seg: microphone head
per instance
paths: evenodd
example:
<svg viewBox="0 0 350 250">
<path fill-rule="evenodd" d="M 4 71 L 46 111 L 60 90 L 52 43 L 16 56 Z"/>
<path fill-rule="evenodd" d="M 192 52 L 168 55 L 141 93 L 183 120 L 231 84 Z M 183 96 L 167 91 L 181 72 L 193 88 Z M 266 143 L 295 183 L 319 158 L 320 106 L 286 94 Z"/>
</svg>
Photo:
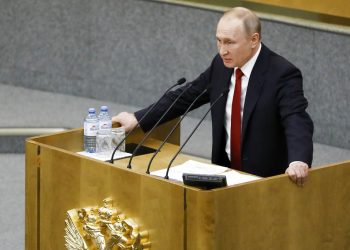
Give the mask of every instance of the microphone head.
<svg viewBox="0 0 350 250">
<path fill-rule="evenodd" d="M 185 78 L 181 78 L 177 81 L 177 85 L 181 85 L 186 82 L 186 79 Z"/>
</svg>

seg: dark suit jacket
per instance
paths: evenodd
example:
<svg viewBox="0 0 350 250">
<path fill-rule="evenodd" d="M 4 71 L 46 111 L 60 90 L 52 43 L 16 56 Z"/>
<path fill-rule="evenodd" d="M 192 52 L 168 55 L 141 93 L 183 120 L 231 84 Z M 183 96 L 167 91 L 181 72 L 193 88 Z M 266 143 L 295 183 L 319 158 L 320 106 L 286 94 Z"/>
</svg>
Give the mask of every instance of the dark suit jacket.
<svg viewBox="0 0 350 250">
<path fill-rule="evenodd" d="M 256 175 L 265 177 L 284 173 L 290 162 L 295 161 L 303 161 L 311 166 L 313 150 L 312 136 L 313 132 L 313 122 L 305 110 L 308 104 L 303 94 L 301 71 L 285 59 L 270 50 L 263 44 L 261 51 L 254 66 L 249 80 L 244 107 L 242 126 L 241 153 L 242 167 L 243 171 Z M 220 56 L 216 54 L 209 68 L 191 83 L 191 87 L 179 100 L 162 122 L 170 120 L 183 114 L 189 105 L 204 89 L 209 87 L 208 94 L 199 100 L 193 108 L 197 108 L 205 103 L 212 102 L 229 86 L 233 70 L 225 67 Z M 212 163 L 220 165 L 231 166 L 225 151 L 226 133 L 224 128 L 226 96 L 213 107 L 211 112 L 212 122 Z M 166 95 L 155 109 L 140 124 L 143 130 L 147 131 L 153 126 L 166 109 L 182 90 L 185 86 Z M 147 108 L 135 113 L 136 118 L 140 120 Z"/>
</svg>

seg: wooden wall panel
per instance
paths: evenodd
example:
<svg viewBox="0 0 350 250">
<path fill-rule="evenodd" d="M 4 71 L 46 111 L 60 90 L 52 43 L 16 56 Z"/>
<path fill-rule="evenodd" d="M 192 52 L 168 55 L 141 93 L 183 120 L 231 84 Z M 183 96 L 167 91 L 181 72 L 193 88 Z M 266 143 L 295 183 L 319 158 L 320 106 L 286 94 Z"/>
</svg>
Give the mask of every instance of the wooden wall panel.
<svg viewBox="0 0 350 250">
<path fill-rule="evenodd" d="M 263 4 L 268 4 L 276 6 L 290 8 L 305 11 L 318 13 L 322 14 L 331 15 L 342 17 L 350 18 L 350 14 L 349 1 L 347 0 L 334 0 L 314 1 L 292 0 L 246 0 L 246 2 L 253 2 Z"/>
</svg>

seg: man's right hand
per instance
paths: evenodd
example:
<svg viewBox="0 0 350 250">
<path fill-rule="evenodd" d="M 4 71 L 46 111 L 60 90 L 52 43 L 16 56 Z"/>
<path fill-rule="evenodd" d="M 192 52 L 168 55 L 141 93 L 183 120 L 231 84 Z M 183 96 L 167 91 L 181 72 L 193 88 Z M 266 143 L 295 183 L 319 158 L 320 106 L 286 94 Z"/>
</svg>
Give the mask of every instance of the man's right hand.
<svg viewBox="0 0 350 250">
<path fill-rule="evenodd" d="M 124 112 L 122 112 L 117 115 L 113 117 L 112 118 L 112 123 L 119 123 L 123 128 L 124 126 L 125 131 L 128 132 L 134 128 L 136 125 L 137 127 L 138 122 L 134 114 L 132 113 Z"/>
</svg>

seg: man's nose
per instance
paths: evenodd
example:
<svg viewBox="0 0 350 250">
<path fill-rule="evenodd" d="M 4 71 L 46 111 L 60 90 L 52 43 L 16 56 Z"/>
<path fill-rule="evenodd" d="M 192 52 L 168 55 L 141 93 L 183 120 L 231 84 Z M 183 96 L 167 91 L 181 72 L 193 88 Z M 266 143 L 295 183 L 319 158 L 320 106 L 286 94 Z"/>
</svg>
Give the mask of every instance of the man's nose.
<svg viewBox="0 0 350 250">
<path fill-rule="evenodd" d="M 228 52 L 226 48 L 224 47 L 226 46 L 220 46 L 219 50 L 219 54 L 222 56 L 226 55 Z"/>
</svg>

